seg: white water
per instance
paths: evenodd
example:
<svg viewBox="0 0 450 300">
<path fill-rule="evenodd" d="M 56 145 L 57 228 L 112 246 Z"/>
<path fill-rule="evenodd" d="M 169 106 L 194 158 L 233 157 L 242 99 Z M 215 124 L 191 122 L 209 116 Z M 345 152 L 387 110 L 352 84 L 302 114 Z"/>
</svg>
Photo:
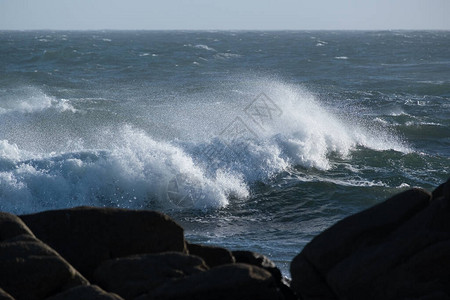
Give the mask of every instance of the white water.
<svg viewBox="0 0 450 300">
<path fill-rule="evenodd" d="M 22 114 L 26 113 L 30 113 L 41 112 L 45 110 L 52 109 L 56 110 L 58 112 L 70 111 L 71 112 L 76 112 L 76 109 L 68 103 L 67 99 L 57 99 L 53 97 L 47 95 L 41 91 L 37 88 L 31 87 L 25 87 L 20 90 L 16 91 L 16 94 L 6 96 L 1 98 L 0 107 L 0 115 L 5 114 L 18 113 Z"/>
<path fill-rule="evenodd" d="M 19 125 L 33 116 L 54 117 L 63 127 L 61 133 L 48 131 L 47 127 L 33 129 L 40 144 L 52 145 L 55 151 L 42 151 L 21 126 L 15 128 L 15 135 L 5 139 L 0 136 L 0 210 L 21 213 L 81 205 L 103 205 L 135 208 L 156 207 L 169 208 L 186 207 L 205 208 L 226 206 L 232 197 L 244 199 L 250 195 L 252 184 L 257 181 L 269 182 L 273 176 L 296 166 L 326 170 L 334 167 L 329 155 L 348 157 L 359 146 L 381 151 L 390 149 L 408 153 L 408 147 L 393 134 L 361 123 L 331 112 L 316 98 L 299 86 L 290 85 L 274 79 L 260 78 L 238 81 L 233 92 L 212 90 L 208 95 L 193 95 L 179 99 L 174 103 L 167 103 L 162 111 L 151 105 L 142 117 L 163 128 L 156 130 L 141 128 L 132 122 L 108 123 L 101 127 L 91 128 L 96 115 L 79 103 L 76 110 L 68 100 L 57 99 L 33 88 L 15 101 L 2 101 L 0 108 L 9 116 L 1 121 L 3 127 L 14 121 Z M 65 131 L 78 132 L 65 118 L 81 118 L 90 133 L 73 140 L 72 135 L 62 142 L 61 137 Z M 133 114 L 138 115 L 140 107 Z"/>
</svg>

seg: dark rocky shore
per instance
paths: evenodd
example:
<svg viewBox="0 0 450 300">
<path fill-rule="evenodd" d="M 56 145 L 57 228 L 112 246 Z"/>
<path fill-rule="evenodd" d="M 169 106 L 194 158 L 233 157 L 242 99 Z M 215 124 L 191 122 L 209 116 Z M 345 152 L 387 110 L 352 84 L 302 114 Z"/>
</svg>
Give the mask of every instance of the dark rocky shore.
<svg viewBox="0 0 450 300">
<path fill-rule="evenodd" d="M 292 282 L 282 276 L 278 268 L 264 255 L 248 251 L 232 251 L 222 248 L 193 244 L 185 241 L 183 229 L 166 215 L 151 211 L 139 211 L 109 208 L 82 207 L 18 216 L 0 212 L 0 299 L 34 300 L 91 299 L 231 299 L 431 299 L 450 299 L 450 180 L 431 193 L 420 189 L 412 189 L 401 193 L 369 209 L 342 220 L 313 239 L 291 263 Z"/>
</svg>

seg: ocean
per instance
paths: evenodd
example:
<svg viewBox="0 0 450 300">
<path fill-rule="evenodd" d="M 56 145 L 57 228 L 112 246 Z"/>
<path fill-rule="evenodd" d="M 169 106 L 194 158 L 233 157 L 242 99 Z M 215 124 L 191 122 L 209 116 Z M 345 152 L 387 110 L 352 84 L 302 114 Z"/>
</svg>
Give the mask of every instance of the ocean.
<svg viewBox="0 0 450 300">
<path fill-rule="evenodd" d="M 166 213 L 183 225 L 188 241 L 226 247 L 233 250 L 251 250 L 268 255 L 288 277 L 289 263 L 314 236 L 343 218 L 367 208 L 397 193 L 416 186 L 431 190 L 448 178 L 450 169 L 450 31 L 0 31 L 0 210 L 20 214 L 85 205 L 158 210 Z"/>
</svg>

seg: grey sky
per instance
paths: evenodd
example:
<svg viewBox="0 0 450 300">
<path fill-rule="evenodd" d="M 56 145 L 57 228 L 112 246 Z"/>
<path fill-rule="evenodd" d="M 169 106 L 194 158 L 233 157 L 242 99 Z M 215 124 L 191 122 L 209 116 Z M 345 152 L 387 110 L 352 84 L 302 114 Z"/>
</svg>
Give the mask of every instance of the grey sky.
<svg viewBox="0 0 450 300">
<path fill-rule="evenodd" d="M 279 0 L 275 1 L 263 0 L 163 0 L 157 1 L 145 0 L 0 0 L 0 29 L 200 29 L 259 29 L 263 30 L 274 29 L 441 29 L 450 30 L 450 0 Z"/>
</svg>

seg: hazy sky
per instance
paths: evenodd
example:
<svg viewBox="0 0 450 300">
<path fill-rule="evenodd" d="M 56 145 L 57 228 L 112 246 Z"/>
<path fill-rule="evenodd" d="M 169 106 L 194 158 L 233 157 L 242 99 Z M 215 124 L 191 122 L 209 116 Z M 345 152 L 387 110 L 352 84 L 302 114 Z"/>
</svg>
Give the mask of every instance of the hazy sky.
<svg viewBox="0 0 450 300">
<path fill-rule="evenodd" d="M 0 0 L 0 29 L 260 29 L 264 30 L 271 29 L 443 29 L 450 30 L 450 0 L 283 0 L 274 1 L 264 0 L 161 0 L 157 1 L 145 0 Z"/>
</svg>

